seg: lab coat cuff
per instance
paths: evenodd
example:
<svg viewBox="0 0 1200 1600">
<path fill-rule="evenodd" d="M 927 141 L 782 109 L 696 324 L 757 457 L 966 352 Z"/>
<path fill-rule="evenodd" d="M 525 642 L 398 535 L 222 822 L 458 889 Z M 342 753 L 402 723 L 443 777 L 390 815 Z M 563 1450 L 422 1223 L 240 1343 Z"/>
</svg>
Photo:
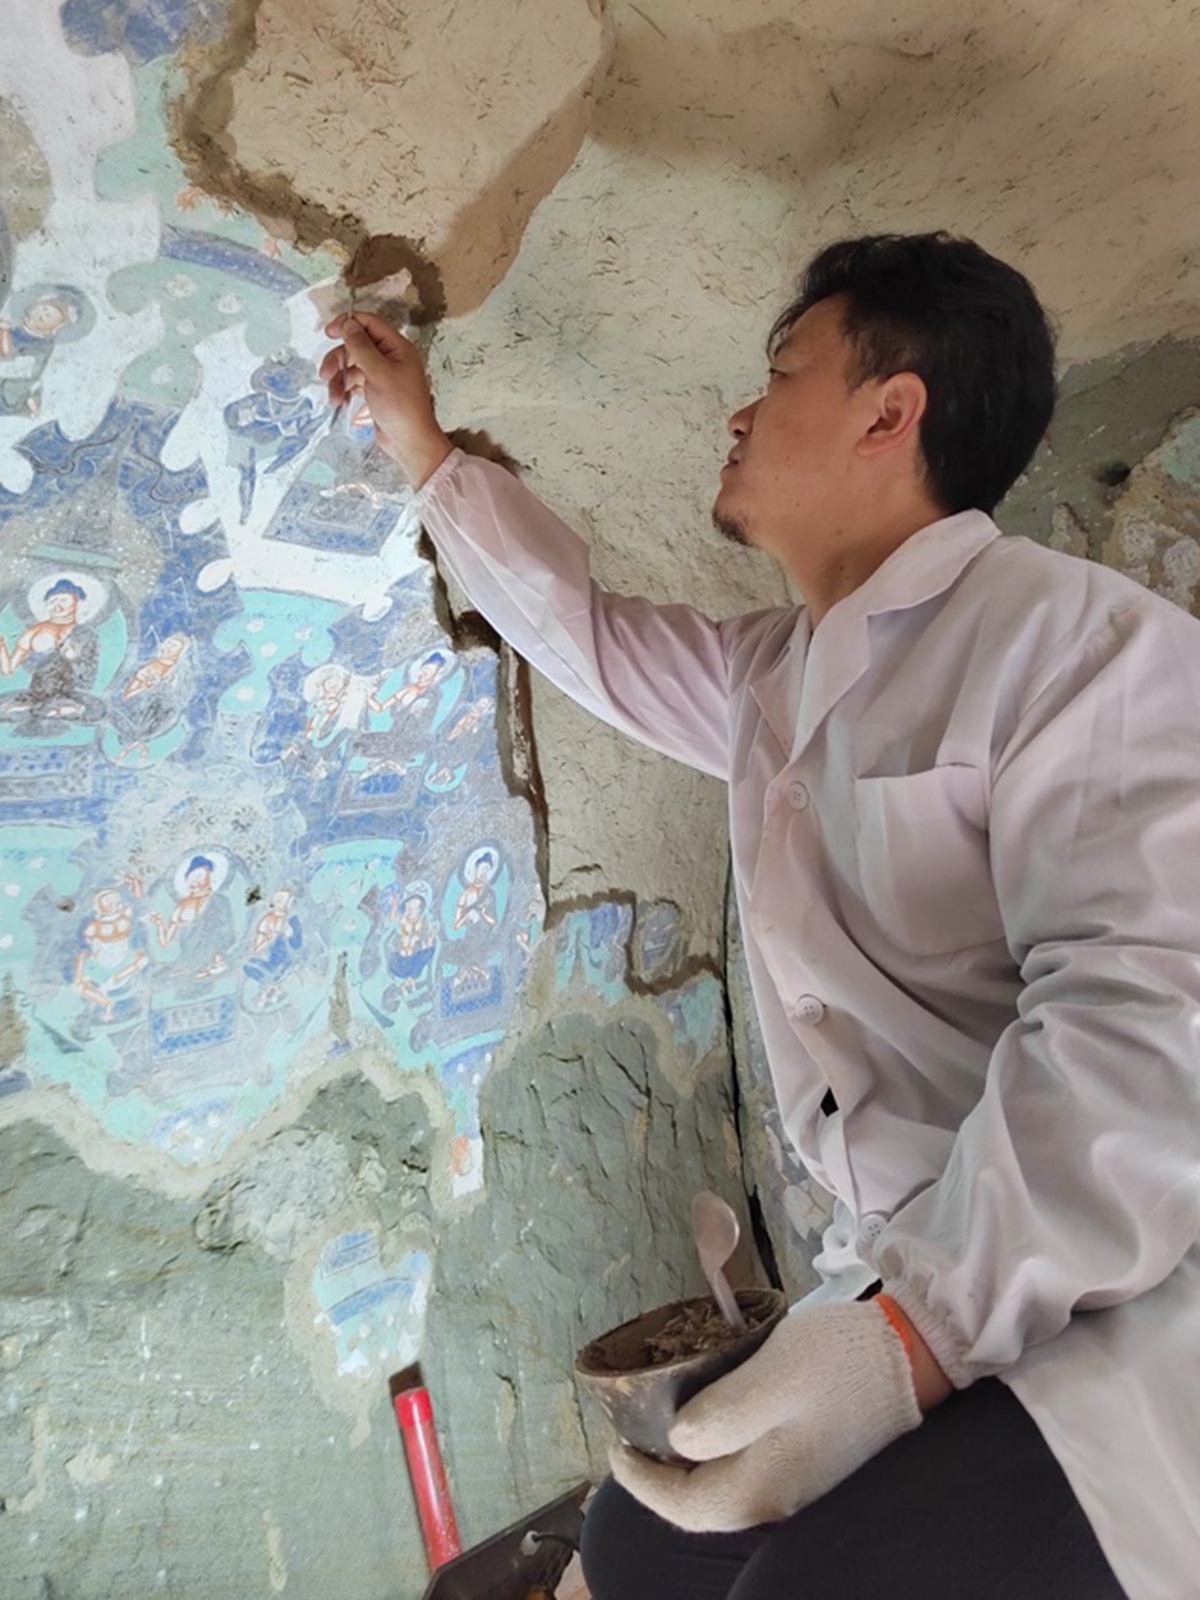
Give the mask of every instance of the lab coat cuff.
<svg viewBox="0 0 1200 1600">
<path fill-rule="evenodd" d="M 466 452 L 456 445 L 414 494 L 414 502 L 418 511 L 426 506 L 431 495 L 435 494 L 441 485 L 451 476 L 455 469 L 468 459 Z"/>
<path fill-rule="evenodd" d="M 930 1306 L 921 1287 L 913 1282 L 895 1279 L 884 1279 L 883 1291 L 903 1310 L 926 1344 L 946 1376 L 956 1389 L 968 1388 L 981 1374 L 976 1365 L 968 1360 L 969 1345 L 958 1329 L 941 1313 Z"/>
</svg>

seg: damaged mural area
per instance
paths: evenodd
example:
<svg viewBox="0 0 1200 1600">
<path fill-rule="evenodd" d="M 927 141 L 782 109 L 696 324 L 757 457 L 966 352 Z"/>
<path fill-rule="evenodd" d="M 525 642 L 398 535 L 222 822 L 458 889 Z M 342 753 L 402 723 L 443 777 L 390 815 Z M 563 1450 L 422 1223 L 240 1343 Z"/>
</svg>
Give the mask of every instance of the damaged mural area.
<svg viewBox="0 0 1200 1600">
<path fill-rule="evenodd" d="M 1112 529 L 1105 553 L 1107 563 L 1200 617 L 1200 410 L 1192 410 L 1176 419 L 1159 445 L 1123 479 L 1113 514 Z"/>
<path fill-rule="evenodd" d="M 19 1221 L 0 1265 L 0 1372 L 12 1422 L 0 1441 L 0 1482 L 6 1533 L 6 1592 L 22 1600 L 54 1587 L 79 1594 L 169 1591 L 231 1595 L 279 1592 L 326 1600 L 353 1571 L 358 1594 L 414 1598 L 422 1591 L 420 1539 L 388 1396 L 387 1375 L 417 1358 L 436 1397 L 462 1534 L 471 1543 L 605 1466 L 608 1437 L 600 1416 L 575 1395 L 573 1353 L 617 1317 L 700 1288 L 679 1168 L 741 1205 L 730 1077 L 716 1007 L 692 999 L 695 1065 L 680 1066 L 675 1045 L 684 1021 L 631 996 L 619 1013 L 611 1006 L 623 953 L 581 920 L 561 943 L 572 1011 L 526 1034 L 480 1086 L 486 1203 L 455 1201 L 439 1178 L 453 1124 L 420 1080 L 387 1096 L 349 1067 L 243 1159 L 227 1162 L 199 1200 L 169 1199 L 138 1181 L 97 1173 L 58 1136 L 28 1118 L 0 1130 L 0 1205 Z"/>
</svg>

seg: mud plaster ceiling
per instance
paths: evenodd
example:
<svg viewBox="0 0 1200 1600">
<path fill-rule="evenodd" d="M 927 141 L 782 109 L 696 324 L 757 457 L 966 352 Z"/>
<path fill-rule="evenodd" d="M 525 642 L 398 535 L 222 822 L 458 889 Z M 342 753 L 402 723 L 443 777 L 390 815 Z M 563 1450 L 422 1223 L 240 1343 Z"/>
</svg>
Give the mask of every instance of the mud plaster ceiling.
<svg viewBox="0 0 1200 1600">
<path fill-rule="evenodd" d="M 510 0 L 490 8 L 495 26 L 486 26 L 477 5 L 422 5 L 385 0 L 234 0 L 224 40 L 204 57 L 194 92 L 180 113 L 180 137 L 199 165 L 230 197 L 273 216 L 282 229 L 313 245 L 330 236 L 350 249 L 367 239 L 396 235 L 437 268 L 438 285 L 425 281 L 425 311 L 461 311 L 478 305 L 511 264 L 532 210 L 570 165 L 584 137 L 594 89 L 605 73 L 608 35 L 599 7 L 582 0 Z M 390 268 L 413 264 L 403 248 Z"/>
<path fill-rule="evenodd" d="M 363 232 L 420 240 L 441 274 L 450 316 L 475 307 L 502 276 L 536 203 L 553 189 L 586 137 L 638 154 L 626 188 L 595 195 L 593 227 L 656 215 L 658 261 L 642 256 L 640 276 L 664 294 L 688 271 L 649 169 L 704 168 L 714 246 L 720 245 L 722 196 L 742 188 L 747 167 L 784 188 L 796 250 L 846 230 L 949 224 L 1020 262 L 1062 318 L 1068 355 L 1089 355 L 1200 322 L 1200 275 L 1191 228 L 1200 194 L 1200 61 L 1185 30 L 1196 12 L 1180 0 L 1105 4 L 1055 0 L 959 7 L 940 0 L 816 0 L 782 5 L 779 0 L 657 0 L 643 7 L 592 0 L 497 0 L 467 7 L 456 0 L 239 0 L 220 56 L 224 93 L 208 94 L 201 118 L 245 184 L 257 174 L 284 178 L 293 195 L 289 211 L 358 219 Z M 737 227 L 773 235 L 772 209 L 737 213 Z M 568 254 L 559 272 L 579 270 Z"/>
<path fill-rule="evenodd" d="M 313 245 L 330 236 L 350 251 L 372 237 L 390 240 L 389 266 L 412 266 L 418 319 L 439 324 L 429 352 L 443 426 L 485 428 L 524 464 L 526 481 L 594 542 L 596 575 L 612 586 L 692 603 L 720 616 L 787 598 L 774 565 L 719 544 L 707 524 L 730 413 L 760 391 L 763 335 L 813 249 L 845 233 L 944 227 L 972 236 L 1028 273 L 1060 324 L 1064 367 L 1167 335 L 1200 334 L 1200 259 L 1193 247 L 1200 182 L 1199 55 L 1188 47 L 1188 5 L 1156 0 L 1137 6 L 1057 0 L 958 7 L 941 0 L 807 0 L 669 0 L 405 5 L 398 0 L 239 0 L 221 48 L 197 59 L 176 115 L 180 149 L 197 182 L 256 210 L 276 233 Z M 679 901 L 715 939 L 723 801 L 719 786 L 656 757 L 643 758 L 537 680 L 533 702 L 551 819 L 551 885 L 559 896 L 622 882 Z M 626 807 L 633 781 L 647 826 L 631 838 Z M 712 871 L 696 867 L 695 839 L 712 838 Z M 666 842 L 686 818 L 692 843 L 672 856 Z"/>
</svg>

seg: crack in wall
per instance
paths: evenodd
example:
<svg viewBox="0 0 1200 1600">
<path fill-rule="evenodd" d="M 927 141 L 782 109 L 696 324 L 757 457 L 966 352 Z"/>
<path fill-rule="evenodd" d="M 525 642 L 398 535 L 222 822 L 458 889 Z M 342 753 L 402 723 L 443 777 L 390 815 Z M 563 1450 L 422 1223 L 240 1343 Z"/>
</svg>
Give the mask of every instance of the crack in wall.
<svg viewBox="0 0 1200 1600">
<path fill-rule="evenodd" d="M 383 5 L 364 6 L 350 19 L 330 0 L 293 9 L 282 0 L 231 0 L 222 38 L 188 46 L 179 54 L 186 85 L 167 110 L 168 137 L 195 189 L 250 213 L 301 251 L 329 247 L 342 256 L 348 286 L 358 289 L 407 270 L 415 289 L 410 321 L 426 325 L 480 306 L 514 262 L 532 214 L 570 167 L 581 146 L 612 48 L 612 31 L 602 8 L 591 7 L 591 25 L 581 30 L 572 4 L 559 0 L 552 27 L 524 41 L 534 58 L 522 93 L 506 70 L 491 74 L 493 60 L 452 6 L 440 26 L 414 13 L 412 31 L 398 26 Z M 397 208 L 416 207 L 408 234 L 392 232 Z M 290 133 L 295 126 L 308 134 L 297 147 Z M 310 58 L 321 66 L 298 71 Z"/>
<path fill-rule="evenodd" d="M 553 925 L 549 876 L 549 813 L 533 722 L 530 666 L 512 650 L 482 614 L 472 608 L 456 612 L 451 603 L 447 585 L 438 563 L 436 547 L 423 527 L 416 543 L 417 553 L 431 564 L 433 575 L 433 609 L 438 623 L 456 652 L 471 647 L 486 647 L 498 655 L 497 732 L 499 766 L 508 794 L 527 803 L 533 819 L 535 868 L 547 915 L 544 926 L 547 931 Z M 469 453 L 492 461 L 519 477 L 521 464 L 483 430 L 454 429 L 447 434 L 452 443 Z"/>
<path fill-rule="evenodd" d="M 733 864 L 731 854 L 727 856 L 726 875 L 719 939 L 720 988 L 734 1132 L 739 1149 L 739 1170 L 755 1247 L 770 1286 L 782 1290 L 784 1286 L 754 1172 L 748 1160 L 748 1148 L 744 1130 L 748 1108 L 742 1092 L 739 1074 L 737 1033 L 728 978 L 730 917 L 736 914 L 736 903 L 733 891 Z"/>
<path fill-rule="evenodd" d="M 636 969 L 634 951 L 641 901 L 635 891 L 607 888 L 591 893 L 554 898 L 549 872 L 549 809 L 539 760 L 532 713 L 530 668 L 480 613 L 470 608 L 455 612 L 433 542 L 422 527 L 416 550 L 433 568 L 433 603 L 435 616 L 454 649 L 484 646 L 497 652 L 501 665 L 501 692 L 497 697 L 497 724 L 500 765 L 508 793 L 529 803 L 534 821 L 536 870 L 546 908 L 544 931 L 548 934 L 574 912 L 614 903 L 631 907 L 633 920 L 624 952 L 624 983 L 632 994 L 656 998 L 703 974 L 714 977 L 721 986 L 726 1007 L 723 960 L 693 954 L 656 979 L 643 978 Z M 518 477 L 522 464 L 484 431 L 456 429 L 446 435 L 464 451 L 496 462 Z"/>
<path fill-rule="evenodd" d="M 724 976 L 721 954 L 716 957 L 694 954 L 671 966 L 667 972 L 653 979 L 642 977 L 637 971 L 634 953 L 639 919 L 644 903 L 634 890 L 607 888 L 584 895 L 574 895 L 557 901 L 548 911 L 545 926 L 548 931 L 574 912 L 612 904 L 628 906 L 634 918 L 624 952 L 625 968 L 621 979 L 632 994 L 653 998 L 662 996 L 683 986 L 697 976 L 706 975 L 715 979 L 724 991 Z M 658 905 L 675 903 L 658 901 Z"/>
<path fill-rule="evenodd" d="M 238 162 L 229 128 L 234 110 L 232 78 L 254 53 L 257 43 L 257 17 L 264 0 L 232 0 L 222 37 L 209 46 L 185 48 L 180 62 L 192 85 L 167 108 L 168 137 L 192 185 L 212 198 L 233 203 L 268 225 L 280 225 L 298 249 L 311 251 L 332 245 L 344 253 L 347 286 L 361 288 L 406 269 L 411 275 L 417 303 L 406 308 L 411 323 L 424 326 L 445 316 L 446 298 L 439 270 L 414 242 L 398 234 L 371 235 L 361 217 L 351 211 L 337 212 L 299 193 L 292 179 L 283 174 L 251 171 Z"/>
<path fill-rule="evenodd" d="M 501 770 L 508 792 L 530 805 L 534 823 L 536 870 L 546 907 L 545 932 L 549 933 L 573 913 L 607 904 L 628 905 L 634 918 L 624 952 L 623 981 L 632 994 L 659 998 L 700 975 L 710 975 L 723 985 L 722 968 L 711 958 L 695 954 L 657 978 L 645 979 L 637 972 L 633 953 L 642 902 L 633 890 L 607 889 L 555 899 L 549 875 L 549 811 L 539 759 L 531 704 L 531 673 L 527 662 L 509 647 L 487 620 L 475 609 L 453 610 L 434 544 L 423 528 L 417 543 L 418 553 L 432 564 L 434 575 L 433 604 L 437 621 L 455 650 L 482 646 L 494 650 L 500 658 L 501 692 L 497 697 L 497 729 Z M 485 433 L 459 429 L 449 432 L 448 437 L 467 452 L 492 460 L 517 475 L 521 464 Z M 593 870 L 603 871 L 601 862 Z"/>
</svg>

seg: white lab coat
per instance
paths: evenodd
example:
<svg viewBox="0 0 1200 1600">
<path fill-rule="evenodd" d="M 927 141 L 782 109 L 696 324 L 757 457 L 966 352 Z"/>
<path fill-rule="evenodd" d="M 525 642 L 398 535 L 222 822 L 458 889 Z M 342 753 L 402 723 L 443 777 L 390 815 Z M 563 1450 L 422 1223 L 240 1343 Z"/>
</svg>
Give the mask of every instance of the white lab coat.
<svg viewBox="0 0 1200 1600">
<path fill-rule="evenodd" d="M 922 528 L 811 632 L 805 608 L 776 608 L 714 622 L 692 608 L 611 594 L 590 578 L 587 544 L 505 469 L 455 450 L 420 489 L 416 507 L 444 565 L 504 638 L 564 692 L 628 735 L 728 782 L 733 866 L 750 974 L 784 1126 L 807 1167 L 839 1200 L 820 1265 L 829 1278 L 813 1298 L 850 1298 L 876 1277 L 905 1309 L 956 1386 L 998 1373 L 1028 1409 L 1056 1454 L 1131 1600 L 1199 1600 L 1200 1586 L 1200 622 L 1117 573 L 1000 532 L 989 516 L 971 510 Z M 831 1087 L 839 1110 L 820 1110 Z"/>
</svg>

